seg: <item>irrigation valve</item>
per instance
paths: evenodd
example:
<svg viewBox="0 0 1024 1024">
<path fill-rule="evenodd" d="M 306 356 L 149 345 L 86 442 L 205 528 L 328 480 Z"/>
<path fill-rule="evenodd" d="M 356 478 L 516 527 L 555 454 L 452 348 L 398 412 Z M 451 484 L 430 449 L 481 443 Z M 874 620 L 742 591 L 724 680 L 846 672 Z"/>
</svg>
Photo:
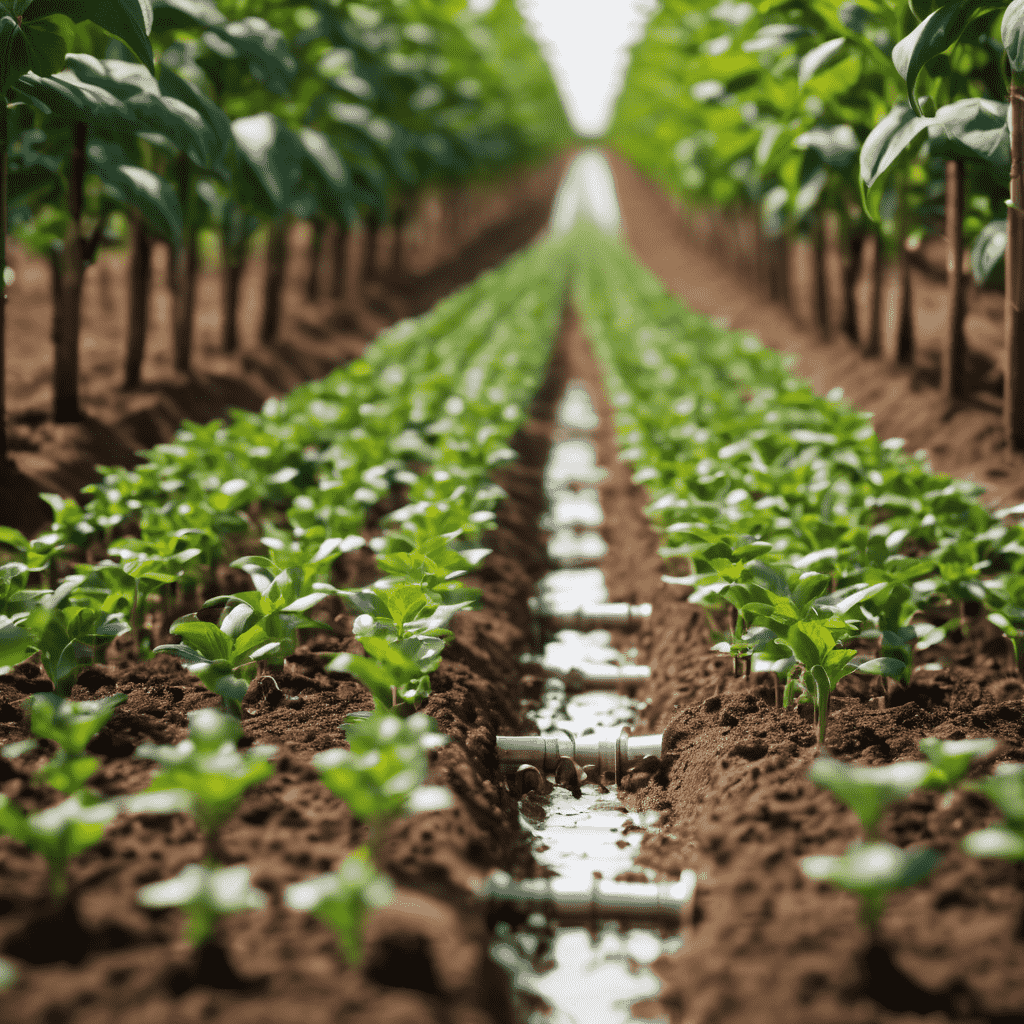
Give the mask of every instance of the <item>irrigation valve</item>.
<svg viewBox="0 0 1024 1024">
<path fill-rule="evenodd" d="M 691 919 L 697 874 L 691 870 L 683 871 L 678 882 L 623 882 L 594 878 L 589 884 L 557 877 L 515 880 L 505 871 L 495 870 L 476 884 L 476 896 L 489 904 L 489 912 L 501 919 L 519 922 L 538 912 L 562 925 L 585 925 L 604 920 L 614 920 L 631 927 L 647 923 L 684 927 Z"/>
<path fill-rule="evenodd" d="M 505 770 L 513 770 L 522 765 L 533 765 L 544 775 L 555 772 L 562 758 L 568 758 L 577 764 L 586 766 L 589 778 L 603 778 L 610 773 L 617 784 L 624 773 L 649 758 L 661 759 L 662 751 L 662 734 L 632 736 L 623 728 L 598 730 L 583 736 L 575 737 L 566 732 L 537 736 L 497 736 L 497 747 L 499 762 Z"/>
</svg>

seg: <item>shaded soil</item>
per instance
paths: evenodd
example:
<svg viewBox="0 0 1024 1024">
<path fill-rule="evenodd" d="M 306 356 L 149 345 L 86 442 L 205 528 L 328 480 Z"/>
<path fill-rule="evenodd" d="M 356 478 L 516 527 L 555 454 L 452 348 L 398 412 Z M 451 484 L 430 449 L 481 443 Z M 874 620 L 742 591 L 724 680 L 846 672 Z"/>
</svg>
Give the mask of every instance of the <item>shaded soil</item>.
<svg viewBox="0 0 1024 1024">
<path fill-rule="evenodd" d="M 82 310 L 80 393 L 84 422 L 67 424 L 51 423 L 53 350 L 51 273 L 47 261 L 14 248 L 11 258 L 17 277 L 8 291 L 7 372 L 8 447 L 13 467 L 0 464 L 0 523 L 33 533 L 50 520 L 50 508 L 36 497 L 40 491 L 75 497 L 83 485 L 97 480 L 96 465 L 133 465 L 136 451 L 170 439 L 182 419 L 204 422 L 225 414 L 230 407 L 258 410 L 264 401 L 359 355 L 378 331 L 401 317 L 418 314 L 529 242 L 545 225 L 567 156 L 490 186 L 472 186 L 461 194 L 426 196 L 404 232 L 399 274 L 393 273 L 393 235 L 382 229 L 377 250 L 378 273 L 362 287 L 358 306 L 325 297 L 311 303 L 305 295 L 311 260 L 308 226 L 297 226 L 290 237 L 281 330 L 271 347 L 258 342 L 267 265 L 260 250 L 246 263 L 238 307 L 240 350 L 230 356 L 221 351 L 222 281 L 215 266 L 202 271 L 197 282 L 193 371 L 188 377 L 174 372 L 166 247 L 154 245 L 153 278 L 141 389 L 122 391 L 127 330 L 127 252 L 104 251 L 85 276 Z M 360 232 L 353 232 L 349 244 L 349 274 L 357 278 L 365 259 Z M 320 267 L 321 292 L 327 292 L 331 258 L 325 250 Z"/>
</svg>

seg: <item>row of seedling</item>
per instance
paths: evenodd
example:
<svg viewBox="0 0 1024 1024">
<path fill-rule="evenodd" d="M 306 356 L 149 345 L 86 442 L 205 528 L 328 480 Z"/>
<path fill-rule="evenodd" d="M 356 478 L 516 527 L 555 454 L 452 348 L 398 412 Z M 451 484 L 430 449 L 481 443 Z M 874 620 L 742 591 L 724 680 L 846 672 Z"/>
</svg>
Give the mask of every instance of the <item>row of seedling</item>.
<svg viewBox="0 0 1024 1024">
<path fill-rule="evenodd" d="M 271 777 L 273 748 L 240 749 L 242 701 L 256 677 L 273 687 L 275 669 L 294 653 L 304 631 L 326 629 L 308 614 L 327 597 L 341 598 L 356 615 L 353 629 L 365 653 L 333 655 L 325 668 L 360 678 L 374 699 L 373 714 L 348 717 L 345 729 L 348 747 L 319 753 L 314 762 L 325 782 L 369 828 L 370 840 L 333 873 L 289 888 L 285 902 L 323 917 L 335 929 L 348 960 L 357 961 L 362 918 L 369 907 L 389 898 L 390 884 L 373 863 L 386 823 L 402 813 L 448 806 L 448 792 L 424 787 L 426 750 L 445 741 L 419 709 L 430 694 L 430 675 L 439 665 L 451 617 L 480 596 L 460 580 L 489 552 L 478 545 L 505 493 L 488 479 L 495 466 L 515 458 L 507 443 L 538 380 L 561 309 L 561 278 L 550 271 L 552 249 L 542 244 L 424 318 L 401 326 L 366 357 L 306 391 L 305 404 L 292 396 L 269 404 L 262 417 L 238 416 L 233 425 L 190 426 L 137 470 L 109 472 L 86 507 L 57 501 L 58 521 L 50 534 L 31 542 L 7 532 L 3 539 L 24 558 L 1 567 L 0 650 L 8 667 L 37 654 L 54 685 L 54 692 L 34 695 L 29 704 L 30 739 L 4 749 L 8 758 L 27 754 L 40 738 L 58 743 L 57 754 L 38 769 L 37 778 L 66 794 L 61 803 L 29 815 L 5 797 L 0 805 L 0 830 L 47 858 L 53 898 L 65 898 L 67 860 L 98 841 L 118 813 L 190 812 L 206 840 L 206 860 L 139 893 L 146 906 L 181 906 L 193 943 L 210 941 L 220 915 L 264 904 L 244 865 L 221 867 L 218 830 L 249 788 Z M 184 543 L 247 528 L 261 537 L 266 554 L 244 554 L 231 564 L 249 575 L 253 589 L 205 600 L 217 619 L 190 612 L 170 624 L 172 643 L 152 648 L 178 657 L 223 703 L 190 715 L 189 738 L 170 748 L 146 744 L 135 752 L 159 765 L 148 793 L 109 801 L 86 785 L 99 766 L 85 748 L 125 698 L 121 694 L 88 703 L 69 699 L 81 668 L 97 659 L 111 638 L 141 625 L 143 608 L 161 586 L 176 585 L 196 562 L 217 563 L 222 550 Z M 381 577 L 372 586 L 341 588 L 330 582 L 330 566 L 339 555 L 366 543 L 362 535 L 337 529 L 361 526 L 366 505 L 380 498 L 380 488 L 358 493 L 369 472 L 358 448 L 364 440 L 408 455 L 393 476 L 406 487 L 407 503 L 381 520 L 382 533 L 370 542 Z M 29 588 L 30 579 L 105 530 L 103 558 L 82 564 L 47 589 Z M 238 486 L 209 486 L 204 504 L 189 490 L 212 460 L 226 460 Z M 265 441 L 263 457 L 285 465 L 268 476 L 251 457 L 242 478 L 235 449 L 251 450 L 254 428 Z M 294 493 L 283 511 L 261 490 L 268 482 Z M 147 547 L 163 536 L 169 550 L 160 562 Z M 384 394 L 394 395 L 387 417 L 376 419 Z M 153 511 L 154 490 L 173 495 Z M 319 450 L 309 435 L 318 429 L 327 445 Z M 118 538 L 129 527 L 143 536 Z"/>
<path fill-rule="evenodd" d="M 667 580 L 693 587 L 690 599 L 714 612 L 717 651 L 730 654 L 747 670 L 775 673 L 777 702 L 812 704 L 820 743 L 825 743 L 830 695 L 844 676 L 862 672 L 889 678 L 889 691 L 910 681 L 916 654 L 936 646 L 956 630 L 965 633 L 980 611 L 1004 633 L 1015 654 L 1024 655 L 1024 526 L 1006 520 L 1024 507 L 991 513 L 978 502 L 978 486 L 932 473 L 923 454 L 905 455 L 900 441 L 879 441 L 867 415 L 848 407 L 838 390 L 822 398 L 789 374 L 786 359 L 753 338 L 686 310 L 616 241 L 584 223 L 578 226 L 576 298 L 607 375 L 623 451 L 653 500 L 647 512 L 666 539 L 661 554 L 683 570 Z"/>
<path fill-rule="evenodd" d="M 826 789 L 858 816 L 865 838 L 850 845 L 842 855 L 816 855 L 803 858 L 802 870 L 809 878 L 828 882 L 859 897 L 861 921 L 875 933 L 890 894 L 925 879 L 942 860 L 939 851 L 925 847 L 903 849 L 878 838 L 878 826 L 888 807 L 922 789 L 940 792 L 947 806 L 955 797 L 957 790 L 982 794 L 1000 811 L 1001 821 L 963 836 L 960 847 L 974 857 L 1024 862 L 1024 763 L 1001 763 L 986 777 L 967 781 L 966 777 L 975 761 L 993 754 L 999 744 L 991 739 L 942 740 L 928 736 L 919 743 L 926 759 L 879 766 L 850 765 L 828 757 L 818 758 L 811 767 L 810 778 Z"/>
</svg>

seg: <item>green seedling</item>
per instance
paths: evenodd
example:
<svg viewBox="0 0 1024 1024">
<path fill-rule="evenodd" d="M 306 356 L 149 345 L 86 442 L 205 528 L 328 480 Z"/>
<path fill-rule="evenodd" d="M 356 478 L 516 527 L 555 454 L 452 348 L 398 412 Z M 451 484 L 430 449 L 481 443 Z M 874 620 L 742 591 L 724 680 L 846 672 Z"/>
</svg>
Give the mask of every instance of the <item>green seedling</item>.
<svg viewBox="0 0 1024 1024">
<path fill-rule="evenodd" d="M 185 938 L 194 947 L 201 946 L 213 937 L 220 919 L 230 914 L 266 908 L 267 898 L 263 891 L 251 885 L 249 866 L 214 867 L 207 865 L 192 864 L 187 866 L 174 878 L 145 885 L 138 891 L 137 898 L 141 905 L 149 909 L 179 908 L 185 915 Z"/>
<path fill-rule="evenodd" d="M 0 674 L 4 674 L 14 666 L 25 660 L 34 649 L 32 632 L 7 615 L 0 614 Z"/>
<path fill-rule="evenodd" d="M 966 775 L 975 761 L 991 754 L 998 747 L 998 741 L 987 738 L 942 741 L 934 737 L 924 737 L 918 745 L 932 767 L 923 785 L 927 788 L 948 791 L 957 785 Z"/>
<path fill-rule="evenodd" d="M 24 626 L 32 635 L 32 647 L 39 652 L 42 663 L 53 684 L 55 693 L 63 698 L 68 698 L 80 670 L 95 661 L 101 651 L 110 641 L 128 631 L 130 626 L 121 612 L 110 612 L 95 604 L 89 605 L 67 603 L 70 597 L 85 581 L 85 575 L 74 575 L 65 578 L 55 590 L 42 597 L 39 605 L 26 618 Z"/>
<path fill-rule="evenodd" d="M 70 858 L 98 843 L 102 838 L 107 826 L 121 808 L 114 802 L 86 802 L 77 794 L 45 810 L 26 815 L 8 798 L 0 793 L 0 831 L 47 859 L 49 871 L 49 889 L 54 900 L 62 900 L 67 892 L 67 865 Z"/>
<path fill-rule="evenodd" d="M 964 838 L 962 845 L 964 850 L 974 856 L 1024 862 L 1024 764 L 1008 763 L 996 766 L 993 775 L 977 781 L 965 783 L 964 788 L 985 795 L 1003 814 L 1004 821 L 971 833 Z"/>
<path fill-rule="evenodd" d="M 86 746 L 114 715 L 118 707 L 127 700 L 126 694 L 115 694 L 100 700 L 75 702 L 51 693 L 36 693 L 30 699 L 30 729 L 35 737 L 52 741 L 59 746 L 55 756 L 36 773 L 36 779 L 69 795 L 81 790 L 100 765 L 99 759 L 85 754 Z M 25 741 L 19 746 L 19 753 L 25 753 L 36 745 L 33 741 Z"/>
<path fill-rule="evenodd" d="M 431 693 L 429 673 L 440 666 L 444 637 L 414 636 L 394 641 L 378 636 L 369 635 L 361 631 L 359 637 L 368 657 L 344 653 L 335 657 L 326 666 L 328 671 L 345 672 L 358 678 L 369 689 L 378 710 L 398 708 L 398 714 L 410 714 Z"/>
<path fill-rule="evenodd" d="M 437 732 L 433 719 L 421 713 L 403 719 L 389 711 L 378 709 L 366 717 L 348 716 L 344 729 L 350 749 L 336 748 L 314 754 L 313 763 L 325 785 L 346 803 L 356 818 L 367 823 L 370 831 L 370 848 L 375 854 L 379 851 L 385 829 L 390 821 L 401 814 L 427 810 L 440 810 L 451 806 L 451 795 L 445 787 L 423 785 L 428 771 L 426 752 L 447 744 L 447 738 Z"/>
<path fill-rule="evenodd" d="M 937 851 L 926 848 L 906 850 L 885 842 L 874 841 L 854 844 L 841 856 L 819 855 L 804 857 L 801 863 L 803 873 L 810 879 L 827 882 L 859 897 L 861 921 L 874 931 L 884 910 L 889 896 L 894 892 L 914 885 L 928 876 L 942 858 Z"/>
<path fill-rule="evenodd" d="M 151 780 L 148 792 L 181 791 L 184 795 L 181 806 L 170 803 L 168 810 L 190 809 L 206 841 L 208 861 L 214 861 L 219 850 L 218 836 L 220 827 L 237 808 L 247 790 L 269 778 L 275 772 L 270 760 L 276 753 L 276 747 L 266 745 L 254 746 L 243 753 L 237 749 L 237 743 L 242 737 L 242 727 L 236 718 L 211 708 L 188 712 L 189 738 L 174 745 L 139 744 L 134 756 L 156 761 L 160 767 Z"/>
<path fill-rule="evenodd" d="M 13 964 L 6 958 L 0 956 L 0 992 L 8 991 L 17 983 L 17 971 Z"/>
<path fill-rule="evenodd" d="M 810 779 L 829 791 L 856 814 L 867 837 L 874 837 L 877 826 L 888 807 L 924 785 L 932 770 L 927 762 L 902 762 L 881 766 L 850 765 L 832 758 L 824 757 L 816 759 L 809 771 Z"/>
<path fill-rule="evenodd" d="M 242 711 L 242 702 L 256 674 L 259 659 L 279 654 L 282 646 L 280 641 L 269 636 L 263 621 L 253 622 L 255 616 L 250 604 L 239 602 L 225 614 L 219 626 L 199 620 L 195 613 L 184 616 L 173 622 L 170 632 L 182 638 L 184 643 L 158 646 L 154 653 L 167 652 L 177 656 L 210 691 L 221 697 L 225 710 L 240 719 Z"/>
<path fill-rule="evenodd" d="M 360 964 L 363 956 L 362 939 L 365 918 L 370 911 L 390 904 L 394 897 L 394 887 L 388 878 L 373 866 L 369 847 L 361 846 L 352 852 L 341 864 L 336 872 L 324 874 L 305 881 L 289 885 L 284 892 L 284 902 L 294 910 L 311 913 L 329 927 L 335 933 L 340 951 L 349 965 L 355 967 Z"/>
</svg>

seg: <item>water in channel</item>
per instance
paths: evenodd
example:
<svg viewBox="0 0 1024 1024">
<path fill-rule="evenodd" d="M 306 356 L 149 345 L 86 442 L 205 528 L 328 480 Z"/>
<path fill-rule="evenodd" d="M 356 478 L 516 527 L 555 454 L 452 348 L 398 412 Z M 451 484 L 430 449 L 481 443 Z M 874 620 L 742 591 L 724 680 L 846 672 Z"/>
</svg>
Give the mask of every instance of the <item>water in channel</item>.
<svg viewBox="0 0 1024 1024">
<path fill-rule="evenodd" d="M 661 982 L 648 966 L 660 955 L 679 948 L 678 928 L 634 927 L 612 923 L 587 927 L 562 926 L 537 914 L 521 929 L 498 923 L 490 955 L 511 974 L 520 1024 L 617 1024 L 629 1021 L 667 1021 L 655 1001 Z M 602 558 L 607 545 L 598 530 L 604 520 L 596 486 L 604 476 L 589 436 L 599 423 L 589 395 L 582 383 L 571 380 L 557 411 L 556 433 L 544 480 L 549 509 L 542 524 L 551 534 L 549 553 L 560 568 L 545 576 L 537 590 L 540 607 L 569 614 L 580 607 L 609 600 L 601 569 L 585 564 Z M 535 859 L 559 876 L 552 884 L 578 888 L 591 884 L 594 878 L 613 880 L 625 871 L 655 881 L 653 872 L 633 864 L 644 831 L 655 826 L 657 815 L 629 813 L 617 797 L 614 779 L 606 779 L 607 786 L 589 780 L 575 791 L 557 783 L 548 794 L 527 793 L 521 802 L 520 823 L 531 835 Z M 608 691 L 570 693 L 562 680 L 547 673 L 592 665 L 633 664 L 636 651 L 619 652 L 606 630 L 564 630 L 546 645 L 539 674 L 546 676 L 540 707 L 531 713 L 542 735 L 568 731 L 573 737 L 622 727 L 635 721 L 639 702 L 623 694 Z"/>
</svg>

